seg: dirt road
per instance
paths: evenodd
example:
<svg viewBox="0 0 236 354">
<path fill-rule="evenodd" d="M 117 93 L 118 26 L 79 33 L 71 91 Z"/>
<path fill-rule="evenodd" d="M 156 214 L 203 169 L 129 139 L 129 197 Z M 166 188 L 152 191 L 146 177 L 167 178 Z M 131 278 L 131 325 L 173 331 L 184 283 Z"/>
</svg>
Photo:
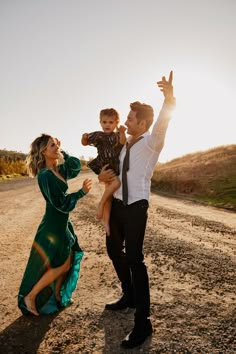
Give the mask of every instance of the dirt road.
<svg viewBox="0 0 236 354">
<path fill-rule="evenodd" d="M 209 353 L 236 353 L 236 267 L 236 213 L 229 212 L 171 198 L 166 198 L 151 194 L 149 217 L 144 249 L 149 273 L 151 294 L 151 317 L 155 334 L 142 346 L 128 353 Z M 90 194 L 80 201 L 71 216 L 80 244 L 84 251 L 84 257 L 81 268 L 81 277 L 74 295 L 74 304 L 56 315 L 37 317 L 23 317 L 17 307 L 17 292 L 26 263 L 33 238 L 44 211 L 44 202 L 35 180 L 28 179 L 4 182 L 0 182 L 0 260 L 1 287 L 0 296 L 0 314 L 1 318 L 0 353 L 5 354 L 54 354 L 127 353 L 120 349 L 119 343 L 133 326 L 133 310 L 113 313 L 104 310 L 104 304 L 120 297 L 120 287 L 105 249 L 105 238 L 102 226 L 95 218 L 96 203 L 103 190 L 103 186 L 98 184 L 95 177 L 91 175 L 94 180 L 93 188 Z M 74 191 L 82 185 L 85 174 L 83 173 L 70 183 L 70 191 Z"/>
</svg>

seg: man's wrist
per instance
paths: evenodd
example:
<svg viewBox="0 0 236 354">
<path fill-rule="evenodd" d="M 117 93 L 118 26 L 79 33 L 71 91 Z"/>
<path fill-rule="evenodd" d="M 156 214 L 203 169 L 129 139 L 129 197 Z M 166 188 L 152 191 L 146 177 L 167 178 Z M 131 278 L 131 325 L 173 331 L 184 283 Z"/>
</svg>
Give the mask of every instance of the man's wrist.
<svg viewBox="0 0 236 354">
<path fill-rule="evenodd" d="M 173 97 L 166 97 L 164 101 L 164 103 L 169 105 L 174 106 L 176 105 L 176 98 L 172 96 Z"/>
</svg>

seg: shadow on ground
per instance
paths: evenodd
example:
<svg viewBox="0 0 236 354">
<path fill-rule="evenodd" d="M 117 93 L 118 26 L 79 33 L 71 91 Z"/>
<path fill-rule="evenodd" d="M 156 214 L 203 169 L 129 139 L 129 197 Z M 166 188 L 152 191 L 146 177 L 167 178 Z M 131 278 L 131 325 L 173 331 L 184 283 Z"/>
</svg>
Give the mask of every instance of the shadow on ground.
<svg viewBox="0 0 236 354">
<path fill-rule="evenodd" d="M 54 314 L 52 315 L 42 316 L 38 317 L 28 316 L 22 316 L 19 318 L 0 333 L 0 343 L 1 353 L 8 354 L 32 354 L 37 353 L 38 348 L 46 333 L 50 329 L 50 324 L 58 314 Z"/>
</svg>

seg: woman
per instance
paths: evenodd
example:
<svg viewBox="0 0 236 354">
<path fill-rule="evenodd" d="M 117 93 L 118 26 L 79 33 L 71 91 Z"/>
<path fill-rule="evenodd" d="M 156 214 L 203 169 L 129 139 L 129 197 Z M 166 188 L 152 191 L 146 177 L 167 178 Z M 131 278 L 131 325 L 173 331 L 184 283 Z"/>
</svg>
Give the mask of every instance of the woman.
<svg viewBox="0 0 236 354">
<path fill-rule="evenodd" d="M 83 253 L 79 245 L 71 223 L 69 217 L 69 212 L 74 209 L 79 199 L 86 195 L 91 188 L 91 179 L 85 179 L 82 188 L 76 192 L 68 194 L 66 192 L 68 188 L 67 180 L 76 177 L 79 173 L 81 169 L 80 160 L 74 157 L 71 157 L 63 151 L 60 151 L 60 142 L 56 139 L 47 134 L 43 134 L 32 142 L 30 151 L 26 161 L 29 173 L 33 176 L 37 176 L 39 187 L 46 202 L 46 210 L 38 229 L 31 250 L 29 258 L 19 291 L 18 298 L 18 306 L 24 315 L 30 313 L 35 315 L 52 313 L 58 311 L 60 307 L 65 307 L 71 304 L 71 296 L 76 287 L 79 275 L 80 265 Z M 64 163 L 58 163 L 64 157 Z"/>
</svg>

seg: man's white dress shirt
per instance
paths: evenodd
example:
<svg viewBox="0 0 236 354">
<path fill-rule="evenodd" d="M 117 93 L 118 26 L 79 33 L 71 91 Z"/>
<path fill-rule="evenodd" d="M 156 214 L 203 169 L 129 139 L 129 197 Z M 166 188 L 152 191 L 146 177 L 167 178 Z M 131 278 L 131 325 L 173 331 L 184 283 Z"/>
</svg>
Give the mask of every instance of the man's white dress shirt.
<svg viewBox="0 0 236 354">
<path fill-rule="evenodd" d="M 131 204 L 139 200 L 144 199 L 149 200 L 151 183 L 151 177 L 152 177 L 154 168 L 158 160 L 161 151 L 164 145 L 165 136 L 174 106 L 164 103 L 157 119 L 154 125 L 151 133 L 148 131 L 142 134 L 143 138 L 133 145 L 130 150 L 129 169 L 127 173 L 128 189 L 128 204 Z M 126 147 L 125 144 L 120 154 L 120 179 L 122 182 L 122 170 L 123 162 L 126 152 Z M 119 189 L 114 193 L 114 197 L 122 200 L 122 184 Z M 128 141 L 129 143 L 130 138 L 129 136 Z"/>
</svg>

